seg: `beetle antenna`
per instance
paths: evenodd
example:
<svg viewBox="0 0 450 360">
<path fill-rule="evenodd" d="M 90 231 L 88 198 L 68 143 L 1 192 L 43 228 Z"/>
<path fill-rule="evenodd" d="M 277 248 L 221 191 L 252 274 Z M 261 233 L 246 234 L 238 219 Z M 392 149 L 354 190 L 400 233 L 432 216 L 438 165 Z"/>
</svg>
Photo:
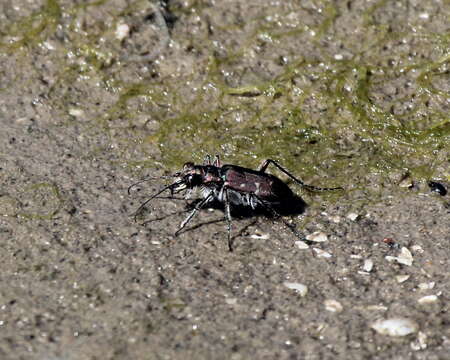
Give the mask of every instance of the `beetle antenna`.
<svg viewBox="0 0 450 360">
<path fill-rule="evenodd" d="M 150 180 L 164 179 L 171 178 L 177 175 L 176 173 L 175 175 L 165 176 L 153 177 L 155 176 L 149 176 L 129 186 L 127 190 L 128 195 L 132 194 L 131 193 L 131 189 L 140 184 L 146 182 Z"/>
<path fill-rule="evenodd" d="M 169 189 L 170 189 L 172 195 L 173 193 L 173 188 L 185 182 L 181 180 L 178 181 L 167 186 L 166 186 L 155 194 L 153 195 L 143 203 L 141 204 L 137 210 L 133 213 L 134 220 L 136 223 L 137 216 L 144 207 L 152 200 L 165 191 Z"/>
</svg>

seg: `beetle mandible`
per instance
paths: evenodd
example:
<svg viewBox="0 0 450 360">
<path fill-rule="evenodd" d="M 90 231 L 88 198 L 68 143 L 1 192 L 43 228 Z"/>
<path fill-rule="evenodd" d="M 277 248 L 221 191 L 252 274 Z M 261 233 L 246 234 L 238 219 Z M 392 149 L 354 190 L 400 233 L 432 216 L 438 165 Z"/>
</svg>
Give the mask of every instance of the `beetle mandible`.
<svg viewBox="0 0 450 360">
<path fill-rule="evenodd" d="M 229 251 L 233 251 L 231 235 L 232 218 L 231 213 L 231 208 L 242 207 L 251 211 L 262 210 L 281 220 L 293 233 L 303 240 L 302 236 L 296 230 L 295 226 L 285 221 L 277 209 L 286 202 L 296 197 L 288 185 L 277 177 L 266 172 L 267 167 L 271 164 L 288 176 L 301 186 L 309 190 L 314 191 L 343 190 L 342 187 L 325 188 L 308 185 L 294 176 L 277 162 L 271 159 L 264 160 L 258 170 L 254 170 L 236 165 L 227 164 L 223 165 L 218 155 L 212 163 L 211 157 L 206 155 L 203 165 L 196 165 L 192 162 L 185 163 L 181 171 L 169 176 L 176 179 L 173 183 L 163 188 L 140 205 L 134 214 L 135 222 L 137 216 L 145 207 L 151 201 L 167 190 L 169 190 L 172 197 L 174 193 L 186 191 L 185 198 L 189 196 L 193 189 L 200 188 L 202 197 L 182 222 L 175 233 L 176 237 L 193 218 L 199 210 L 214 202 L 218 202 L 224 206 L 225 218 L 227 222 L 228 242 Z M 152 178 L 147 178 L 130 186 L 127 193 L 135 186 Z"/>
</svg>

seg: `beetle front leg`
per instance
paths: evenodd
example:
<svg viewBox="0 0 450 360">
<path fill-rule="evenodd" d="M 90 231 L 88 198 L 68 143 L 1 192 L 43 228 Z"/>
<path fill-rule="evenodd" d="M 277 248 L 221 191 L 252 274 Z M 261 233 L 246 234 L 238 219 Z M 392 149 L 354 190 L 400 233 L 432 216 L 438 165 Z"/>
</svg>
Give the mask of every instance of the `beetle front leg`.
<svg viewBox="0 0 450 360">
<path fill-rule="evenodd" d="M 195 205 L 194 209 L 193 209 L 183 221 L 180 225 L 179 229 L 176 231 L 174 235 L 177 236 L 181 231 L 191 220 L 196 214 L 204 205 L 210 201 L 213 196 L 212 192 L 208 196 Z"/>
</svg>

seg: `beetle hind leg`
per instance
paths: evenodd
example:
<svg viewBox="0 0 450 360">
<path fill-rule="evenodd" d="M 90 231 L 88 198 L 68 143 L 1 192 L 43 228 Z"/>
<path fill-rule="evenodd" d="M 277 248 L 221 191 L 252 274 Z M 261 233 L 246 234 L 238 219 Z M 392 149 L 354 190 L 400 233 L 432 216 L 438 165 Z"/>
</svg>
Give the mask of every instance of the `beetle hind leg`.
<svg viewBox="0 0 450 360">
<path fill-rule="evenodd" d="M 261 198 L 254 194 L 251 195 L 257 200 L 259 205 L 261 206 L 267 211 L 273 215 L 276 219 L 280 219 L 285 226 L 301 240 L 306 241 L 305 237 L 298 232 L 296 226 L 288 222 L 270 205 L 264 202 Z"/>
<path fill-rule="evenodd" d="M 326 188 L 318 187 L 306 184 L 304 182 L 297 178 L 284 168 L 277 162 L 271 159 L 265 159 L 267 160 L 263 161 L 259 169 L 260 172 L 264 173 L 269 165 L 272 164 L 276 167 L 282 172 L 288 176 L 301 186 L 312 191 L 320 191 L 341 190 L 345 190 L 341 187 Z"/>
</svg>

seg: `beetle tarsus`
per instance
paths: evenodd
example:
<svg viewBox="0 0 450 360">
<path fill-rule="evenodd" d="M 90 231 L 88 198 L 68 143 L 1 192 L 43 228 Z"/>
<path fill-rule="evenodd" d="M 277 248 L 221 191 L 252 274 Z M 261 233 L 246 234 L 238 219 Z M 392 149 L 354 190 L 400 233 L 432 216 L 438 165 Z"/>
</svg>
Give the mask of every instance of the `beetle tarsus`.
<svg viewBox="0 0 450 360">
<path fill-rule="evenodd" d="M 269 165 L 270 164 L 272 164 L 278 168 L 278 169 L 291 178 L 301 186 L 307 189 L 314 191 L 324 191 L 341 190 L 345 190 L 341 187 L 326 188 L 318 187 L 306 184 L 304 182 L 297 178 L 275 161 L 271 159 L 266 159 L 261 165 L 259 169 L 262 173 L 265 173 L 265 171 Z"/>
</svg>

